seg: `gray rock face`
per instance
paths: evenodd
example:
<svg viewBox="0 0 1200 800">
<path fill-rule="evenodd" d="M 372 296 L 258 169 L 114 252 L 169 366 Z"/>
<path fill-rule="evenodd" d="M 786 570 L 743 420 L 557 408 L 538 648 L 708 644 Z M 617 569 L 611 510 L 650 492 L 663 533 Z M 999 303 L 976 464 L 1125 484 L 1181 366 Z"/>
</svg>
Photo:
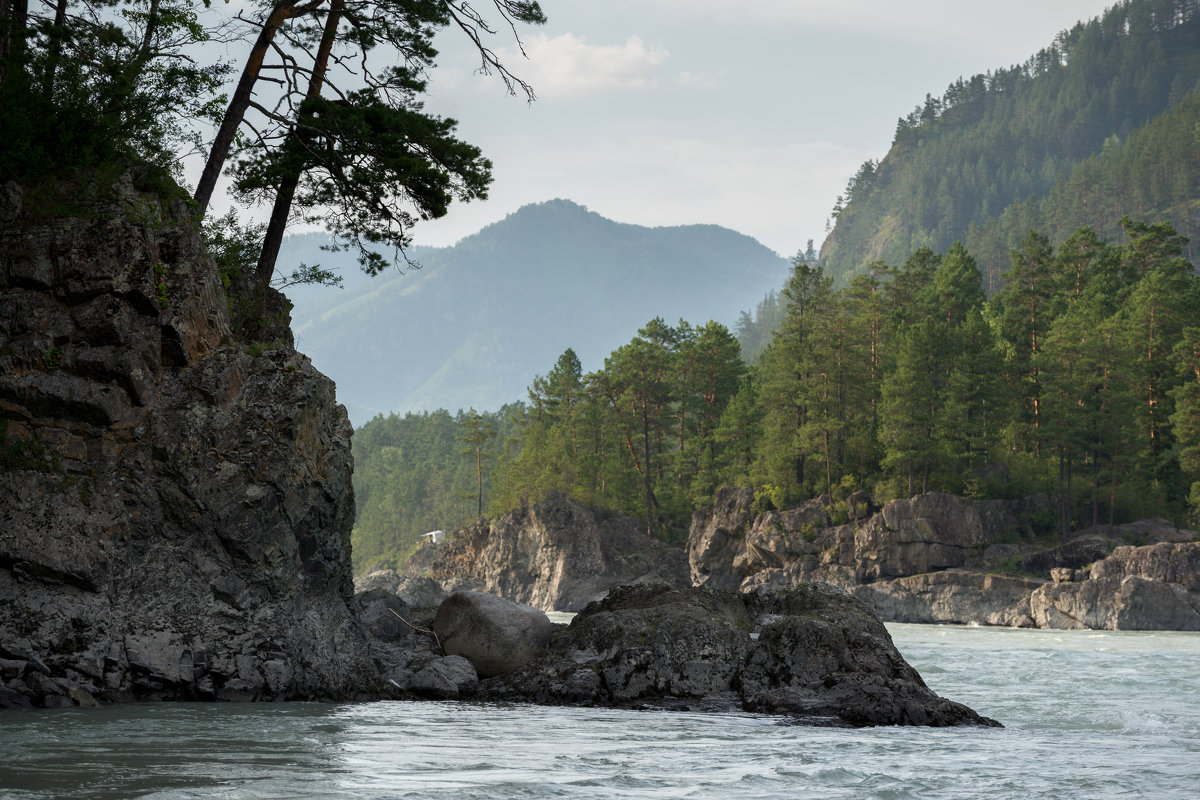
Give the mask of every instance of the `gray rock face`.
<svg viewBox="0 0 1200 800">
<path fill-rule="evenodd" d="M 478 685 L 478 676 L 471 662 L 459 655 L 452 655 L 435 659 L 414 674 L 409 685 L 410 690 L 419 695 L 439 699 L 457 699 L 465 693 L 471 692 Z"/>
<path fill-rule="evenodd" d="M 1042 496 L 1019 501 L 976 501 L 943 494 L 931 493 L 889 503 L 879 512 L 846 525 L 833 526 L 819 499 L 787 511 L 752 513 L 753 494 L 747 489 L 721 489 L 712 506 L 694 514 L 687 549 L 694 584 L 732 590 L 780 580 L 778 575 L 759 576 L 772 570 L 784 570 L 788 583 L 816 580 L 846 587 L 948 569 L 985 566 L 990 548 L 1001 546 L 1000 538 L 1032 537 L 1029 520 L 1049 502 Z M 871 506 L 861 497 L 855 502 L 855 513 L 866 512 Z"/>
<path fill-rule="evenodd" d="M 1142 547 L 1118 547 L 1106 558 L 1092 565 L 1089 581 L 1046 584 L 1032 593 L 1030 600 L 1032 617 L 1040 627 L 1079 629 L 1144 630 L 1200 630 L 1200 541 L 1181 544 L 1163 543 Z"/>
<path fill-rule="evenodd" d="M 746 576 L 734 571 L 733 562 L 745 551 L 746 528 L 757 516 L 752 510 L 753 494 L 752 490 L 723 487 L 716 492 L 713 505 L 693 512 L 687 548 L 691 580 L 693 585 L 734 591 Z"/>
<path fill-rule="evenodd" d="M 645 584 L 619 587 L 604 600 L 590 605 L 553 642 L 553 652 L 513 673 L 481 682 L 478 696 L 488 699 L 559 704 L 702 710 L 745 710 L 789 715 L 815 724 L 856 725 L 997 725 L 964 706 L 935 696 L 896 650 L 881 622 L 865 605 L 838 588 L 815 583 L 786 593 L 764 589 L 742 595 L 708 589 L 685 589 Z"/>
<path fill-rule="evenodd" d="M 505 514 L 489 525 L 477 525 L 460 532 L 438 546 L 430 576 L 449 591 L 478 590 L 547 610 L 578 611 L 591 601 L 604 597 L 612 586 L 624 583 L 655 581 L 686 586 L 688 578 L 685 554 L 646 537 L 635 520 L 620 514 L 599 521 L 595 515 L 562 495 L 554 494 L 541 503 L 519 512 Z"/>
<path fill-rule="evenodd" d="M 380 676 L 387 695 L 408 698 L 432 697 L 438 699 L 447 699 L 455 696 L 450 687 L 453 683 L 457 691 L 463 691 L 462 685 L 470 687 L 476 678 L 473 669 L 468 676 L 455 669 L 455 665 L 432 666 L 444 656 L 432 631 L 432 611 L 428 609 L 412 609 L 402 600 L 385 589 L 374 589 L 359 593 L 354 600 L 369 643 L 371 658 Z M 457 678 L 464 678 L 465 684 L 458 684 Z M 426 673 L 418 680 L 418 673 Z"/>
<path fill-rule="evenodd" d="M 0 423 L 5 429 L 0 490 L 0 657 L 25 664 L 6 673 L 7 688 L 39 705 L 137 699 L 252 699 L 349 698 L 374 689 L 376 677 L 353 607 L 348 544 L 353 513 L 349 424 L 331 383 L 285 343 L 252 350 L 233 336 L 223 286 L 181 203 L 166 211 L 157 197 L 137 195 L 127 179 L 98 204 L 94 216 L 36 222 L 19 217 L 0 231 Z"/>
<path fill-rule="evenodd" d="M 1082 536 L 1071 540 L 1058 547 L 1024 556 L 1017 560 L 1016 565 L 1020 571 L 1038 574 L 1050 574 L 1052 570 L 1062 568 L 1077 569 L 1105 558 L 1119 542 L 1110 538 L 1098 536 Z"/>
<path fill-rule="evenodd" d="M 949 570 L 849 587 L 850 593 L 862 600 L 887 621 L 930 624 L 980 624 L 1016 627 L 1035 627 L 1035 622 L 1030 607 L 1030 595 L 1046 583 L 1040 580 L 959 570 Z"/>
<path fill-rule="evenodd" d="M 464 656 L 482 678 L 511 673 L 545 653 L 549 643 L 552 625 L 544 612 L 530 606 L 518 604 L 497 596 L 474 591 L 452 593 L 439 607 L 432 627 L 446 655 Z"/>
<path fill-rule="evenodd" d="M 878 514 L 862 516 L 871 506 L 862 496 L 854 502 L 855 522 L 831 526 L 818 500 L 784 512 L 752 513 L 753 494 L 748 490 L 723 489 L 712 506 L 695 513 L 688 541 L 689 566 L 696 585 L 746 591 L 762 587 L 787 589 L 817 580 L 846 588 L 889 621 L 932 623 L 971 623 L 1014 626 L 1159 629 L 1194 629 L 1200 569 L 1191 554 L 1197 534 L 1158 520 L 1088 529 L 1058 546 L 1039 550 L 1032 523 L 1051 509 L 1044 495 L 1013 501 L 979 501 L 933 493 L 888 503 Z M 1004 564 L 1040 577 L 999 576 L 991 573 Z M 1138 549 L 1118 546 L 1122 540 L 1147 543 Z"/>
<path fill-rule="evenodd" d="M 448 595 L 441 585 L 430 578 L 410 575 L 401 575 L 390 569 L 373 571 L 355 581 L 356 589 L 360 592 L 383 589 L 399 597 L 409 606 L 416 608 L 437 607 Z"/>
</svg>

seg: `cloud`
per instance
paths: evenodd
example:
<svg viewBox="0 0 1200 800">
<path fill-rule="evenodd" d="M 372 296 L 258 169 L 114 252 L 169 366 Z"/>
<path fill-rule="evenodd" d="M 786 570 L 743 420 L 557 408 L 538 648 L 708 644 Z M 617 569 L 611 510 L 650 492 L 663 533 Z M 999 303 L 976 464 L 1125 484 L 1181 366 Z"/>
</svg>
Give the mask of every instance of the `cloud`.
<svg viewBox="0 0 1200 800">
<path fill-rule="evenodd" d="M 621 45 L 593 45 L 569 32 L 555 37 L 539 34 L 525 40 L 524 48 L 529 60 L 523 63 L 518 53 L 504 53 L 502 60 L 511 65 L 532 84 L 540 97 L 546 99 L 562 99 L 609 91 L 650 88 L 656 85 L 659 68 L 667 61 L 669 54 L 664 48 L 647 44 L 638 35 L 631 36 Z"/>
</svg>

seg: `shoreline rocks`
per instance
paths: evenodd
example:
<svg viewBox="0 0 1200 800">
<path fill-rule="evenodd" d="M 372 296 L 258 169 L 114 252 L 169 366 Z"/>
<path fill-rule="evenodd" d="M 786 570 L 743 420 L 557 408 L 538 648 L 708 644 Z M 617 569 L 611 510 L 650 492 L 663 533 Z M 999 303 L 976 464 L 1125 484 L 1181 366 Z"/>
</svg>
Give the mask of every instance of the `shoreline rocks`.
<svg viewBox="0 0 1200 800">
<path fill-rule="evenodd" d="M 480 677 L 487 678 L 514 672 L 530 661 L 545 654 L 550 641 L 551 623 L 543 611 L 482 592 L 466 591 L 453 593 L 438 607 L 432 628 L 445 654 L 449 656 L 462 656 L 473 666 Z"/>
<path fill-rule="evenodd" d="M 1038 496 L 1016 501 L 978 501 L 934 493 L 891 502 L 871 516 L 869 503 L 856 502 L 859 519 L 845 525 L 832 525 L 820 499 L 782 512 L 753 513 L 750 490 L 722 489 L 711 506 L 695 513 L 687 547 L 692 578 L 699 585 L 746 590 L 761 586 L 788 588 L 819 580 L 840 586 L 867 602 L 886 622 L 959 623 L 1023 627 L 1200 630 L 1200 544 L 1196 532 L 1177 529 L 1164 519 L 1086 529 L 1048 548 L 1036 529 L 1050 507 L 1049 498 Z M 1014 568 L 1018 574 L 1001 574 L 1001 567 Z"/>
<path fill-rule="evenodd" d="M 551 643 L 551 653 L 514 672 L 481 682 L 475 696 L 485 700 L 547 704 L 709 711 L 747 711 L 786 715 L 808 724 L 847 726 L 896 725 L 999 725 L 966 707 L 934 695 L 896 650 L 884 626 L 866 605 L 836 587 L 815 583 L 790 591 L 763 589 L 741 595 L 717 590 L 643 584 L 617 587 L 603 600 L 589 604 Z"/>
</svg>

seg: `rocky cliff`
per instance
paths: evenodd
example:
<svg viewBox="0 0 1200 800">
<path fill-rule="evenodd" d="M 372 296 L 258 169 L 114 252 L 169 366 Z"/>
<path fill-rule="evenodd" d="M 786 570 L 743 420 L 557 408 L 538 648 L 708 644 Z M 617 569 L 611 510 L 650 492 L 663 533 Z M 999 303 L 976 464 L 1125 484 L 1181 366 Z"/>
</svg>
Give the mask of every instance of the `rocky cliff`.
<svg viewBox="0 0 1200 800">
<path fill-rule="evenodd" d="M 346 698 L 372 688 L 377 679 L 354 608 L 348 544 L 353 513 L 349 424 L 332 386 L 281 332 L 279 340 L 247 342 L 236 337 L 221 280 L 181 202 L 167 208 L 157 195 L 140 193 L 129 174 L 95 194 L 82 215 L 47 220 L 22 211 L 20 190 L 7 186 L 0 235 L 0 425 L 4 430 L 0 491 L 0 705 L 82 705 L 101 700 Z M 286 332 L 285 318 L 268 327 Z"/>
<path fill-rule="evenodd" d="M 1036 525 L 1051 509 L 1049 497 L 1039 496 L 1013 501 L 978 501 L 934 493 L 891 502 L 875 513 L 860 503 L 860 519 L 833 526 L 819 500 L 786 511 L 755 513 L 750 490 L 722 489 L 712 505 L 695 513 L 687 546 L 692 579 L 697 585 L 746 590 L 759 586 L 793 587 L 816 580 L 841 586 L 870 604 L 885 620 L 927 623 L 971 623 L 1030 627 L 1200 630 L 1200 543 L 1195 532 L 1179 530 L 1162 520 L 1081 531 L 1056 546 L 1047 546 Z M 1013 570 L 1011 574 L 998 574 L 1001 567 Z"/>
<path fill-rule="evenodd" d="M 561 495 L 553 494 L 541 503 L 458 532 L 451 539 L 439 545 L 429 574 L 449 591 L 468 589 L 484 591 L 545 610 L 579 611 L 592 601 L 602 599 L 613 585 L 653 581 L 678 586 L 688 585 L 688 566 L 683 553 L 646 537 L 635 520 L 621 514 L 599 520 L 595 514 Z"/>
</svg>

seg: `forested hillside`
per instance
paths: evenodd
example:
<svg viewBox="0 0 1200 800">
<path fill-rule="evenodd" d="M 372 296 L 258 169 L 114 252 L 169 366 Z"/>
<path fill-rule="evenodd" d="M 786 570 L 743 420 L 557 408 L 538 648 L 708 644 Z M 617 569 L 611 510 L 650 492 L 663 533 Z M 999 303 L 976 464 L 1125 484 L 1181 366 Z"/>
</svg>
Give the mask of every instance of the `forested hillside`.
<svg viewBox="0 0 1200 800">
<path fill-rule="evenodd" d="M 1047 493 L 1057 499 L 1055 516 L 1037 521 L 1046 533 L 1153 516 L 1200 522 L 1200 280 L 1193 265 L 1200 183 L 1200 1 L 1131 0 L 1060 35 L 1054 44 L 1020 66 L 957 82 L 899 122 L 894 145 L 883 161 L 864 164 L 835 208 L 836 226 L 820 253 L 799 254 L 783 291 L 759 291 L 732 326 L 668 324 L 660 311 L 589 373 L 573 350 L 545 359 L 524 403 L 508 407 L 508 431 L 491 439 L 486 503 L 495 514 L 559 490 L 594 508 L 634 513 L 656 537 L 679 542 L 693 513 L 721 485 L 752 486 L 760 509 L 822 496 L 835 519 L 848 519 L 851 502 L 877 502 L 933 490 L 985 498 Z"/>
<path fill-rule="evenodd" d="M 850 495 L 863 489 L 878 503 L 932 489 L 977 497 L 1013 497 L 1042 492 L 1058 497 L 1059 518 L 1041 521 L 1052 531 L 1161 515 L 1179 520 L 1200 511 L 1200 279 L 1180 254 L 1183 242 L 1168 225 L 1125 222 L 1127 244 L 1109 245 L 1085 228 L 1058 244 L 1031 233 L 1006 281 L 992 300 L 986 300 L 975 259 L 958 243 L 942 255 L 922 248 L 897 267 L 882 264 L 838 290 L 821 268 L 798 260 L 784 294 L 785 316 L 779 332 L 753 368 L 745 368 L 733 335 L 715 322 L 700 329 L 653 320 L 605 360 L 604 369 L 585 375 L 570 350 L 529 388 L 529 404 L 516 408 L 512 433 L 491 440 L 489 508 L 495 514 L 559 490 L 594 508 L 624 511 L 643 518 L 650 532 L 670 541 L 683 538 L 693 509 L 708 502 L 719 485 L 752 486 L 763 509 L 823 495 L 836 518 L 846 519 Z M 388 485 L 407 485 L 429 456 L 417 453 L 397 462 L 401 469 Z M 441 431 L 449 415 L 430 415 L 423 424 Z M 466 486 L 464 457 L 450 457 Z"/>
<path fill-rule="evenodd" d="M 1077 24 L 1023 64 L 954 82 L 941 97 L 930 96 L 898 124 L 893 146 L 881 160 L 863 164 L 833 209 L 835 224 L 820 253 L 827 273 L 840 282 L 866 272 L 875 259 L 897 264 L 923 246 L 943 253 L 955 240 L 971 241 L 989 289 L 995 289 L 1008 265 L 1007 253 L 1036 221 L 1047 232 L 1064 236 L 1085 223 L 1107 237 L 1124 213 L 1143 220 L 1171 219 L 1183 233 L 1195 226 L 1180 198 L 1196 196 L 1196 138 L 1185 141 L 1174 130 L 1134 135 L 1153 118 L 1180 105 L 1200 82 L 1200 4 L 1194 0 L 1125 0 L 1090 22 Z M 1057 198 L 1034 213 L 1022 209 L 1053 195 Z M 1082 172 L 1076 168 L 1094 155 Z"/>
<path fill-rule="evenodd" d="M 473 410 L 452 415 L 445 411 L 378 416 L 356 431 L 352 442 L 355 462 L 356 523 L 353 534 L 353 562 L 357 574 L 378 567 L 396 568 L 402 565 L 421 542 L 421 535 L 432 530 L 456 530 L 480 517 L 480 499 L 489 493 L 491 466 L 497 454 L 495 443 L 512 435 L 514 418 L 523 411 L 518 404 L 492 412 L 477 413 Z"/>
<path fill-rule="evenodd" d="M 965 236 L 966 246 L 991 268 L 985 277 L 990 291 L 997 287 L 1002 273 L 1000 265 L 1008 266 L 1010 254 L 1031 230 L 1038 230 L 1053 239 L 1064 239 L 1083 224 L 1112 241 L 1123 236 L 1119 221 L 1124 217 L 1170 221 L 1179 232 L 1189 239 L 1184 251 L 1193 262 L 1200 254 L 1200 117 L 1200 93 L 1193 93 L 1120 143 L 1113 139 L 1099 153 L 1083 160 L 1040 201 L 1014 202 L 998 217 L 989 218 L 983 225 L 971 224 Z"/>
<path fill-rule="evenodd" d="M 299 286 L 290 295 L 296 303 L 293 326 L 299 344 L 319 368 L 334 378 L 353 421 L 359 425 L 379 413 L 469 408 L 494 409 L 521 396 L 534 376 L 569 346 L 589 369 L 600 366 L 602 359 L 650 318 L 733 321 L 739 308 L 747 307 L 787 279 L 788 261 L 747 236 L 713 225 L 652 228 L 614 222 L 569 201 L 557 200 L 526 207 L 449 248 L 413 250 L 423 268 L 362 279 L 351 262 L 341 266 L 349 284 L 343 291 Z M 311 236 L 293 241 L 280 258 L 287 270 L 304 261 L 335 267 L 348 256 L 319 250 L 320 240 Z"/>
</svg>

